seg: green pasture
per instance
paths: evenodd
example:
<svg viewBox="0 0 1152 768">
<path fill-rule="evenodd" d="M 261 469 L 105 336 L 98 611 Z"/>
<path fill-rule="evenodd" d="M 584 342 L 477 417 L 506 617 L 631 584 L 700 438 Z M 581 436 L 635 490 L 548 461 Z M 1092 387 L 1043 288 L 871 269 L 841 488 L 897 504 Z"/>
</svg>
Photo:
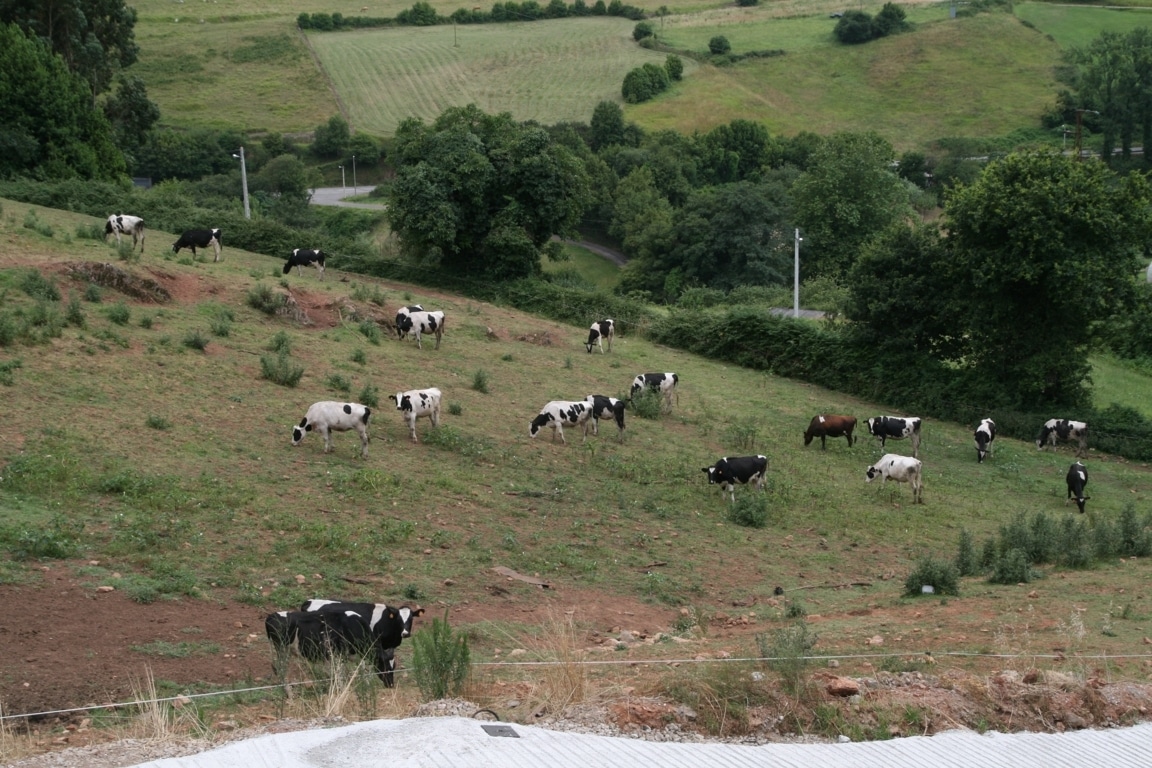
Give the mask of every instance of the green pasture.
<svg viewBox="0 0 1152 768">
<path fill-rule="evenodd" d="M 1092 358 L 1092 376 L 1095 405 L 1099 408 L 1106 408 L 1112 404 L 1116 404 L 1131 408 L 1152 419 L 1152 399 L 1149 392 L 1149 377 L 1129 364 L 1109 355 L 1097 355 Z"/>
<path fill-rule="evenodd" d="M 1013 11 L 1017 17 L 1033 25 L 1043 33 L 1050 36 L 1063 48 L 1086 46 L 1103 31 L 1125 33 L 1135 28 L 1152 25 L 1152 8 L 1111 8 L 1030 2 L 1014 4 Z"/>
<path fill-rule="evenodd" d="M 599 17 L 502 25 L 442 26 L 308 35 L 320 61 L 346 105 L 352 122 L 360 129 L 379 134 L 391 134 L 402 120 L 414 116 L 430 122 L 448 107 L 473 103 L 489 113 L 510 112 L 516 120 L 535 120 L 545 124 L 567 121 L 588 122 L 597 102 L 618 99 L 624 74 L 648 61 L 662 64 L 665 56 L 636 46 L 630 35 L 635 23 L 619 18 Z M 687 77 L 695 68 L 692 62 L 686 62 Z"/>
<path fill-rule="evenodd" d="M 501 565 L 550 580 L 559 591 L 582 588 L 667 607 L 670 625 L 683 605 L 711 612 L 773 598 L 773 589 L 864 581 L 869 587 L 802 593 L 809 610 L 822 616 L 821 649 L 852 648 L 883 627 L 865 608 L 902 606 L 902 581 L 921 555 L 952 559 L 962 526 L 981 543 L 1017 514 L 1066 516 L 1064 478 L 1071 452 L 1038 452 L 1032 443 L 1002 439 L 991 461 L 976 464 L 971 425 L 927 421 L 924 430 L 925 504 L 912 506 L 908 486 L 865 483 L 864 469 L 882 454 L 872 439 L 803 447 L 801 435 L 814 413 L 842 412 L 864 419 L 889 409 L 812 386 L 718 363 L 620 335 L 611 354 L 585 354 L 586 326 L 569 326 L 436 291 L 349 275 L 280 275 L 281 260 L 226 248 L 222 263 L 174 257 L 156 232 L 139 264 L 119 261 L 113 248 L 77 234 L 92 218 L 37 208 L 39 231 L 21 226 L 29 206 L 3 201 L 0 285 L 6 322 L 34 321 L 59 332 L 44 344 L 0 346 L 0 364 L 21 361 L 4 393 L 6 439 L 0 443 L 0 580 L 37 580 L 36 560 L 15 560 L 19 542 L 70 545 L 73 560 L 94 559 L 125 576 L 140 600 L 199 596 L 281 609 L 309 596 L 291 574 L 317 574 L 355 596 L 447 606 L 489 599 L 490 568 Z M 1028 589 L 969 580 L 949 610 L 947 648 L 996 648 L 990 632 L 1016 622 L 1025 603 L 1043 615 L 1064 616 L 1072 604 L 1085 606 L 1085 624 L 1099 623 L 1123 590 L 1134 596 L 1147 584 L 1147 564 L 1134 561 L 1047 579 L 1038 598 L 1024 598 Z M 669 415 L 645 420 L 631 412 L 622 442 L 610 424 L 583 443 L 579 431 L 568 431 L 566 444 L 528 435 L 529 422 L 547 400 L 624 394 L 636 373 L 673 370 L 680 375 L 679 400 Z M 728 521 L 729 504 L 700 471 L 723 455 L 768 454 L 768 525 L 759 530 Z M 368 459 L 360 460 L 354 434 L 336 434 L 331 455 L 314 434 L 292 449 L 289 431 L 313 401 L 376 398 Z M 1152 493 L 1152 470 L 1091 452 L 1090 520 L 1115 519 L 1128 503 L 1143 512 Z M 181 299 L 162 305 L 140 303 L 107 287 L 95 303 L 84 281 L 68 276 L 70 264 L 104 261 L 169 282 Z M 447 313 L 442 349 L 397 341 L 371 322 L 415 301 Z M 433 386 L 445 393 L 441 427 L 420 421 L 415 445 L 385 396 L 398 390 Z M 308 313 L 309 324 L 256 311 L 246 299 L 261 287 L 279 293 L 286 285 Z M 1119 653 L 1146 630 L 1130 621 L 1110 634 L 1091 633 L 1084 646 Z M 275 346 L 304 374 L 291 389 L 262 378 L 263 358 L 275 358 Z M 62 299 L 39 302 L 21 290 L 32 267 L 55 280 Z M 925 635 L 893 639 L 885 650 L 927 648 L 933 620 L 925 618 Z M 1030 629 L 1040 648 L 1058 641 L 1050 624 Z M 537 588 L 509 582 L 506 593 L 528 601 Z M 83 325 L 60 321 L 79 312 Z"/>
<path fill-rule="evenodd" d="M 553 261 L 543 258 L 541 265 L 545 273 L 551 274 L 564 273 L 573 273 L 583 282 L 601 290 L 610 291 L 620 282 L 620 268 L 608 259 L 580 246 L 570 243 L 564 243 L 564 250 L 568 258 L 567 261 Z"/>
</svg>

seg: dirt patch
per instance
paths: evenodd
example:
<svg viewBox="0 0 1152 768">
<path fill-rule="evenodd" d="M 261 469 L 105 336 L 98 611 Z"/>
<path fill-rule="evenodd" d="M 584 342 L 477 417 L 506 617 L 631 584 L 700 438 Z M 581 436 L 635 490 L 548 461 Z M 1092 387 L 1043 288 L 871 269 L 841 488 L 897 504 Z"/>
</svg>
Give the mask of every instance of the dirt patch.
<svg viewBox="0 0 1152 768">
<path fill-rule="evenodd" d="M 162 285 L 154 280 L 139 277 L 109 263 L 87 262 L 74 262 L 66 266 L 67 273 L 74 278 L 84 280 L 106 288 L 110 288 L 140 301 L 159 303 L 168 303 L 173 298 L 168 290 Z"/>
<path fill-rule="evenodd" d="M 515 340 L 539 346 L 553 346 L 556 342 L 551 332 L 547 331 L 540 331 L 531 333 L 518 335 Z"/>
</svg>

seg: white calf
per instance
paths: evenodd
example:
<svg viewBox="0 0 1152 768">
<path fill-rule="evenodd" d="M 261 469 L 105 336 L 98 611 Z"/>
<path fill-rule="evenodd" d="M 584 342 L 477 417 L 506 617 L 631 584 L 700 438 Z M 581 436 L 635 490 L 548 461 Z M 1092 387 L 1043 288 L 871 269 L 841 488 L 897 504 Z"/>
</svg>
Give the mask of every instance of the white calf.
<svg viewBox="0 0 1152 768">
<path fill-rule="evenodd" d="M 867 469 L 867 482 L 871 482 L 875 477 L 882 477 L 885 484 L 889 479 L 898 482 L 907 482 L 911 484 L 914 503 L 922 503 L 922 463 L 919 459 L 893 454 L 885 454 L 881 460 Z"/>
<path fill-rule="evenodd" d="M 324 438 L 326 453 L 332 451 L 331 432 L 337 432 L 354 430 L 359 434 L 361 442 L 361 456 L 366 459 L 369 440 L 367 428 L 371 413 L 369 408 L 361 404 L 330 401 L 323 401 L 312 404 L 299 424 L 293 427 L 292 445 L 297 447 L 309 431 L 317 430 Z"/>
<path fill-rule="evenodd" d="M 396 393 L 388 397 L 396 403 L 396 409 L 402 413 L 410 431 L 411 440 L 418 443 L 416 428 L 417 418 L 428 417 L 434 427 L 438 427 L 439 423 L 442 394 L 438 388 L 429 388 Z"/>
<path fill-rule="evenodd" d="M 105 242 L 109 235 L 115 234 L 118 246 L 121 244 L 121 237 L 125 234 L 131 234 L 133 239 L 133 250 L 138 242 L 142 253 L 144 249 L 145 227 L 143 219 L 135 216 L 113 214 L 107 219 L 105 230 Z"/>
</svg>

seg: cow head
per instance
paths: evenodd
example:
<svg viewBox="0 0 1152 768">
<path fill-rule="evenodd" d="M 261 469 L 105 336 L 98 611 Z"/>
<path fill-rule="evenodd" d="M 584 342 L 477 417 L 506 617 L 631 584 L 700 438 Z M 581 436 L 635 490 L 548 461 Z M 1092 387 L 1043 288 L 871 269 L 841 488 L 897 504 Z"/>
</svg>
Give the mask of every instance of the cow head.
<svg viewBox="0 0 1152 768">
<path fill-rule="evenodd" d="M 398 315 L 396 324 L 398 335 L 402 337 L 408 334 L 413 329 L 413 322 L 410 316 L 406 314 L 402 315 Z"/>
<path fill-rule="evenodd" d="M 411 398 L 403 392 L 398 392 L 394 395 L 389 395 L 389 399 L 394 401 L 396 404 L 396 410 L 401 411 L 412 411 L 412 405 Z"/>
<path fill-rule="evenodd" d="M 552 417 L 546 413 L 542 413 L 535 417 L 530 424 L 530 437 L 535 438 L 542 428 L 548 425 Z"/>
<path fill-rule="evenodd" d="M 292 446 L 298 446 L 308 432 L 312 431 L 312 427 L 305 416 L 305 418 L 301 420 L 300 424 L 293 427 L 292 434 Z"/>
<path fill-rule="evenodd" d="M 867 478 L 867 482 L 870 482 L 877 477 L 881 476 L 881 471 L 877 467 L 873 465 L 868 468 L 866 472 Z"/>
<path fill-rule="evenodd" d="M 625 425 L 624 412 L 627 406 L 626 402 L 614 399 L 610 399 L 610 405 L 613 417 L 619 429 L 624 431 Z"/>
</svg>

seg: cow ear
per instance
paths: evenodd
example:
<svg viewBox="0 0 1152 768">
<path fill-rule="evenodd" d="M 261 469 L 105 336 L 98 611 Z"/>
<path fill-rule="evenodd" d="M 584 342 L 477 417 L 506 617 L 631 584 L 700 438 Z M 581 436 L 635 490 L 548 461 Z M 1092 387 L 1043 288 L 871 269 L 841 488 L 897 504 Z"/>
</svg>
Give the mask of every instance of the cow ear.
<svg viewBox="0 0 1152 768">
<path fill-rule="evenodd" d="M 415 616 L 420 616 L 424 614 L 425 610 L 421 607 L 412 611 L 412 615 Z"/>
</svg>

